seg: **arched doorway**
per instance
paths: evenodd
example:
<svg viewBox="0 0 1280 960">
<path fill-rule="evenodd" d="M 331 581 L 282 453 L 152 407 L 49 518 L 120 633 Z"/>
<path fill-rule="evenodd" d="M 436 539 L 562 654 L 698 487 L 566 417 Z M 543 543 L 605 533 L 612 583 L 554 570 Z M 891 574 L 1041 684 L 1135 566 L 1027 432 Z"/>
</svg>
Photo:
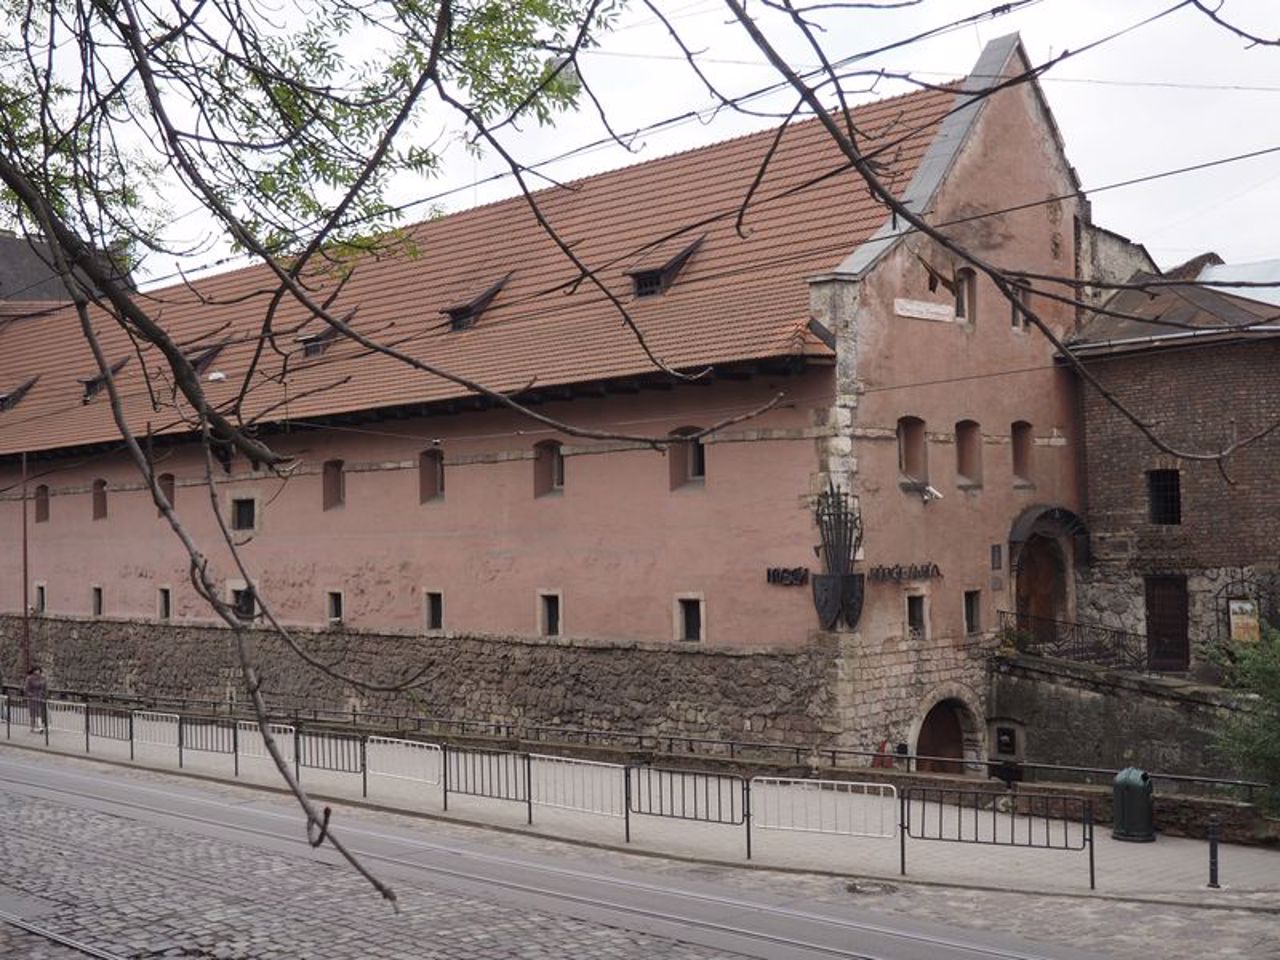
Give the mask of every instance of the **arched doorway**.
<svg viewBox="0 0 1280 960">
<path fill-rule="evenodd" d="M 1052 626 L 1041 621 L 1057 621 L 1066 619 L 1067 587 L 1067 565 L 1061 548 L 1056 540 L 1042 534 L 1034 534 L 1025 541 L 1019 554 L 1016 578 L 1016 607 L 1020 623 L 1026 621 L 1026 628 L 1038 633 L 1047 627 L 1051 632 Z"/>
<path fill-rule="evenodd" d="M 927 713 L 921 725 L 917 739 L 916 755 L 922 758 L 916 763 L 919 772 L 962 773 L 965 748 L 964 705 L 956 700 L 948 699 L 937 702 Z"/>
</svg>

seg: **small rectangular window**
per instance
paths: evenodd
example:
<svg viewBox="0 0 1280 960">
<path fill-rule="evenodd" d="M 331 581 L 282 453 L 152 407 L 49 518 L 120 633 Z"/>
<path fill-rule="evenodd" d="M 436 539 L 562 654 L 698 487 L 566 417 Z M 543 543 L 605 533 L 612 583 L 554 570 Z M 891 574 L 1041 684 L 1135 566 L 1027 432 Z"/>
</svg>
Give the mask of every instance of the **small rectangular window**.
<svg viewBox="0 0 1280 960">
<path fill-rule="evenodd" d="M 430 631 L 439 631 L 443 629 L 443 595 L 439 592 L 427 592 L 425 602 L 425 609 L 426 629 Z"/>
<path fill-rule="evenodd" d="M 172 509 L 176 506 L 175 495 L 176 485 L 175 476 L 171 473 L 164 473 L 157 476 L 157 485 L 162 496 Z M 164 512 L 157 504 L 157 511 L 159 516 L 163 516 Z"/>
<path fill-rule="evenodd" d="M 976 634 L 981 632 L 981 591 L 977 590 L 964 592 L 964 607 L 965 629 L 966 634 Z"/>
<path fill-rule="evenodd" d="M 420 503 L 426 503 L 444 496 L 445 485 L 444 461 L 442 452 L 438 449 L 432 449 L 421 452 L 419 459 L 419 471 Z"/>
<path fill-rule="evenodd" d="M 37 615 L 44 614 L 47 608 L 47 601 L 46 586 L 43 584 L 35 584 L 35 598 L 34 611 Z"/>
<path fill-rule="evenodd" d="M 1001 544 L 993 544 L 990 549 L 991 567 L 992 571 L 999 571 L 1003 569 L 1003 548 Z"/>
<path fill-rule="evenodd" d="M 92 520 L 104 519 L 108 516 L 107 484 L 104 479 L 95 479 L 92 485 Z"/>
<path fill-rule="evenodd" d="M 1033 480 L 1033 465 L 1032 460 L 1034 439 L 1032 425 L 1025 421 L 1017 421 L 1011 424 L 1011 436 L 1012 474 L 1015 485 L 1030 485 Z"/>
<path fill-rule="evenodd" d="M 34 522 L 39 523 L 49 522 L 49 486 L 42 484 L 35 487 L 34 504 Z"/>
<path fill-rule="evenodd" d="M 331 625 L 342 624 L 344 617 L 343 594 L 339 591 L 329 591 L 327 594 L 327 614 L 328 620 Z"/>
<path fill-rule="evenodd" d="M 92 587 L 91 602 L 92 615 L 95 617 L 102 617 L 104 609 L 104 599 L 103 588 L 99 586 Z"/>
<path fill-rule="evenodd" d="M 1020 306 L 1025 307 L 1029 305 L 1031 290 L 1030 282 L 1020 277 L 1011 281 L 1010 285 L 1011 301 L 1011 327 L 1016 330 L 1025 330 L 1027 325 L 1026 317 Z"/>
<path fill-rule="evenodd" d="M 256 501 L 252 498 L 236 498 L 232 500 L 231 519 L 231 529 L 239 531 L 253 531 L 256 526 Z"/>
<path fill-rule="evenodd" d="M 541 635 L 546 636 L 559 636 L 561 631 L 561 610 L 560 595 L 551 593 L 545 593 L 540 596 L 541 612 Z"/>
<path fill-rule="evenodd" d="M 906 599 L 906 607 L 908 632 L 911 639 L 923 639 L 926 635 L 925 597 L 921 595 L 909 595 Z"/>
<path fill-rule="evenodd" d="M 256 615 L 256 597 L 253 587 L 233 588 L 231 598 L 234 616 L 238 619 L 245 622 L 252 621 Z"/>
<path fill-rule="evenodd" d="M 323 468 L 323 510 L 330 510 L 345 504 L 345 487 L 344 464 L 343 460 L 331 460 L 325 462 Z"/>
<path fill-rule="evenodd" d="M 1179 525 L 1181 521 L 1180 471 L 1175 469 L 1148 471 L 1149 517 L 1151 523 L 1161 525 Z"/>
<path fill-rule="evenodd" d="M 172 601 L 170 588 L 166 587 L 162 587 L 158 589 L 157 610 L 158 619 L 163 620 L 170 620 L 172 615 Z"/>
<path fill-rule="evenodd" d="M 680 598 L 678 602 L 679 614 L 679 640 L 687 642 L 700 642 L 703 638 L 702 600 L 698 598 Z"/>
</svg>

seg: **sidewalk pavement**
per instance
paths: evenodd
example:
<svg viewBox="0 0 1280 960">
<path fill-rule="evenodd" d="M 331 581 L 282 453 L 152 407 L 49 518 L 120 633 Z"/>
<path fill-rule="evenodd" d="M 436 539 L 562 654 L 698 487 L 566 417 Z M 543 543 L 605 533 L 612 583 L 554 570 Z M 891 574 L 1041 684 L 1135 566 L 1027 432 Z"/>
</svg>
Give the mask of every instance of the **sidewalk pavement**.
<svg viewBox="0 0 1280 960">
<path fill-rule="evenodd" d="M 362 797 L 362 776 L 303 768 L 300 781 L 313 796 L 372 805 L 640 853 L 726 864 L 746 864 L 746 830 L 742 827 L 632 814 L 630 844 L 625 843 L 623 819 L 536 805 L 530 827 L 525 804 L 450 793 L 445 814 L 441 786 L 370 776 L 367 800 Z M 1119 842 L 1103 826 L 1094 831 L 1097 896 L 1204 906 L 1280 910 L 1280 850 L 1222 844 L 1219 852 L 1221 889 L 1208 889 L 1209 849 L 1207 841 L 1161 836 L 1153 843 Z M 1040 849 L 907 838 L 905 842 L 907 880 L 1028 893 L 1090 895 L 1088 850 Z M 902 837 L 868 838 L 765 829 L 752 829 L 751 865 L 891 880 L 901 879 Z M 84 757 L 85 736 L 54 730 L 47 749 L 43 738 L 14 727 L 9 744 Z M 233 781 L 234 760 L 226 755 L 189 751 L 184 756 L 183 773 Z M 281 788 L 279 775 L 268 761 L 241 756 L 238 783 Z M 169 773 L 178 770 L 176 752 L 158 746 L 136 746 L 136 765 Z M 129 764 L 129 744 L 94 737 L 90 758 Z"/>
</svg>

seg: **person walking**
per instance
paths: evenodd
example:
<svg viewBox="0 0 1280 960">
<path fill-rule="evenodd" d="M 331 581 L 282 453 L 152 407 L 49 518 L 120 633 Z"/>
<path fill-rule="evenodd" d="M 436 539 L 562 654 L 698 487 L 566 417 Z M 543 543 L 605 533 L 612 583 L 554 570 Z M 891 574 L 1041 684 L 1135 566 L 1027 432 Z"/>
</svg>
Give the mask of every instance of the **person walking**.
<svg viewBox="0 0 1280 960">
<path fill-rule="evenodd" d="M 44 732 L 44 709 L 48 685 L 42 669 L 39 665 L 33 665 L 29 671 L 24 684 L 24 692 L 27 702 L 29 711 L 31 732 L 40 733 Z"/>
</svg>

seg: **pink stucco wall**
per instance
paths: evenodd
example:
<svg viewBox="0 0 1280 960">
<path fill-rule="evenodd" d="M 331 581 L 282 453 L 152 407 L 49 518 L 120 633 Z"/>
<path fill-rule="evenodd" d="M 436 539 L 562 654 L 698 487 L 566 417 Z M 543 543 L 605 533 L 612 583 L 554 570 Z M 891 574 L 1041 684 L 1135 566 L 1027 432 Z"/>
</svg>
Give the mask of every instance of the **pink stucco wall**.
<svg viewBox="0 0 1280 960">
<path fill-rule="evenodd" d="M 701 595 L 705 600 L 705 638 L 710 644 L 801 645 L 816 625 L 808 589 L 766 585 L 766 567 L 808 565 L 816 539 L 806 498 L 816 466 L 815 411 L 830 405 L 830 369 L 816 367 L 805 374 L 546 404 L 538 409 L 582 426 L 660 437 L 681 426 L 701 426 L 755 407 L 781 389 L 788 394 L 784 405 L 706 445 L 706 481 L 671 490 L 665 453 L 562 437 L 503 411 L 368 423 L 340 430 L 300 431 L 271 438 L 278 448 L 298 457 L 298 472 L 287 481 L 254 472 L 240 459 L 217 487 L 224 508 L 232 496 L 257 496 L 261 527 L 241 551 L 260 591 L 286 623 L 324 624 L 328 590 L 344 592 L 346 624 L 354 628 L 416 632 L 424 629 L 423 591 L 443 592 L 446 631 L 521 635 L 538 633 L 538 590 L 562 591 L 562 633 L 606 639 L 673 640 L 676 595 Z M 213 616 L 189 584 L 183 553 L 122 454 L 32 461 L 30 486 L 43 482 L 52 488 L 50 520 L 29 525 L 31 582 L 45 582 L 49 611 L 88 616 L 93 584 L 103 586 L 106 617 L 155 617 L 159 586 L 172 588 L 175 618 L 208 621 Z M 192 446 L 159 448 L 157 471 L 176 474 L 178 511 L 214 564 L 219 583 L 237 579 L 210 512 L 203 462 Z M 0 609 L 20 610 L 20 515 L 16 501 L 0 502 Z M 566 443 L 566 478 L 563 493 L 534 498 L 532 447 L 550 437 Z M 442 500 L 419 504 L 417 457 L 435 438 L 446 455 L 446 494 Z M 340 508 L 322 511 L 320 465 L 333 457 L 346 461 L 346 502 Z M 91 521 L 91 482 L 105 477 L 111 489 L 107 519 Z M 9 468 L 1 481 L 7 487 L 18 479 Z"/>
<path fill-rule="evenodd" d="M 1078 469 L 1079 435 L 1072 375 L 1054 366 L 1054 349 L 1038 331 L 1013 327 L 1010 304 L 986 277 L 977 278 L 977 317 L 972 323 L 938 322 L 895 315 L 895 297 L 951 305 L 953 297 L 941 286 L 931 293 L 921 257 L 946 274 L 964 263 L 935 243 L 913 235 L 888 255 L 860 287 L 856 321 L 856 368 L 862 391 L 857 401 L 854 452 L 866 526 L 865 565 L 930 562 L 938 564 L 942 578 L 905 584 L 869 584 L 862 631 L 871 638 L 901 636 L 905 628 L 905 593 L 926 594 L 931 634 L 964 636 L 964 591 L 982 590 L 982 628 L 995 628 L 997 610 L 1014 608 L 1014 579 L 1009 568 L 1008 536 L 1013 519 L 1027 506 L 1044 503 L 1079 511 Z M 1073 192 L 1070 176 L 1032 90 L 1024 85 L 992 97 L 938 196 L 929 219 L 940 224 Z M 1081 202 L 1071 199 L 973 220 L 947 228 L 948 235 L 996 266 L 1010 271 L 1071 277 L 1074 268 L 1073 221 Z M 898 419 L 909 415 L 926 421 L 929 482 L 944 498 L 926 503 L 917 492 L 901 488 L 896 433 Z M 983 486 L 967 490 L 958 482 L 955 424 L 962 420 L 978 421 L 982 435 Z M 1016 420 L 1033 424 L 1032 485 L 1014 483 L 1010 425 Z M 1071 331 L 1074 308 L 1034 296 L 1030 304 L 1061 334 Z M 1001 546 L 1004 569 L 992 570 L 991 546 Z M 1070 294 L 1069 287 L 1055 286 L 1053 292 Z"/>
</svg>

